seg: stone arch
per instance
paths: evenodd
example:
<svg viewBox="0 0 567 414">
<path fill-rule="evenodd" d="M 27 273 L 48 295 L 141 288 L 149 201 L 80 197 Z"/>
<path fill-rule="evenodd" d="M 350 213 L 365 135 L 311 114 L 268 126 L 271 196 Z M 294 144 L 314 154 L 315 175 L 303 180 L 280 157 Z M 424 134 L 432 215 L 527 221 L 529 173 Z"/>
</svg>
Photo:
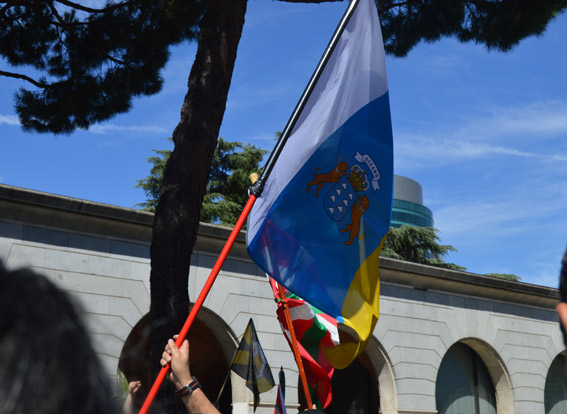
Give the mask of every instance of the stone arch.
<svg viewBox="0 0 567 414">
<path fill-rule="evenodd" d="M 489 344 L 481 339 L 469 337 L 456 342 L 447 349 L 447 351 L 453 346 L 459 343 L 466 345 L 472 349 L 478 356 L 486 368 L 494 389 L 497 406 L 497 412 L 500 414 L 514 414 L 514 399 L 511 384 L 510 376 L 504 362 L 494 348 Z"/>
<path fill-rule="evenodd" d="M 557 355 L 552 361 L 548 369 L 545 382 L 544 393 L 544 398 L 545 414 L 553 414 L 564 413 L 567 408 L 567 380 L 565 376 L 566 356 L 564 351 Z"/>
<path fill-rule="evenodd" d="M 365 351 L 369 359 L 374 370 L 374 374 L 377 379 L 378 383 L 380 399 L 381 414 L 392 414 L 397 413 L 397 393 L 395 379 L 392 364 L 386 352 L 376 337 L 372 337 Z"/>
<path fill-rule="evenodd" d="M 383 348 L 376 338 L 372 337 L 365 350 L 353 363 L 350 367 L 340 371 L 334 371 L 337 378 L 343 370 L 346 377 L 352 380 L 353 375 L 358 376 L 362 373 L 367 373 L 372 386 L 376 387 L 376 391 L 380 412 L 384 414 L 393 414 L 397 413 L 397 396 L 394 376 L 391 362 Z M 298 389 L 300 406 L 300 410 L 306 407 L 301 385 L 298 378 Z M 340 390 L 333 389 L 334 398 L 340 398 Z M 341 407 L 342 413 L 345 407 Z"/>
<path fill-rule="evenodd" d="M 236 337 L 229 326 L 217 315 L 209 309 L 202 307 L 199 312 L 188 335 L 191 346 L 191 371 L 199 380 L 203 386 L 203 389 L 211 401 L 215 401 L 225 381 L 222 396 L 220 400 L 221 407 L 230 407 L 232 401 L 230 376 L 228 376 L 231 362 L 238 345 Z M 124 375 L 128 381 L 141 380 L 144 388 L 134 402 L 134 406 L 141 406 L 149 389 L 155 379 L 151 377 L 147 352 L 149 314 L 145 314 L 138 322 L 131 331 L 124 343 L 119 359 L 118 368 Z"/>
</svg>

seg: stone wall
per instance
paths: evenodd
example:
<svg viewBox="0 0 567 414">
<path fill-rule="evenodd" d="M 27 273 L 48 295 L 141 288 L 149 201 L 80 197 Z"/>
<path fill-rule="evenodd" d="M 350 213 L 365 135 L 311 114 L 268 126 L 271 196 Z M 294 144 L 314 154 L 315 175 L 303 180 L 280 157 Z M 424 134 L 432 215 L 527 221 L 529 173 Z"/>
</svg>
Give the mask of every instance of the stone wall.
<svg viewBox="0 0 567 414">
<path fill-rule="evenodd" d="M 564 350 L 554 309 L 558 299 L 558 290 L 385 259 L 381 263 L 381 316 L 367 352 L 380 388 L 382 413 L 436 413 L 435 390 L 438 367 L 448 349 L 457 342 L 465 343 L 476 351 L 487 367 L 496 389 L 499 414 L 544 413 L 544 389 L 547 372 L 554 358 Z M 131 331 L 149 310 L 149 250 L 152 215 L 144 212 L 0 185 L 0 258 L 10 268 L 28 266 L 46 275 L 74 296 L 83 308 L 90 333 L 109 376 L 115 377 L 123 345 Z M 250 318 L 254 320 L 260 340 L 276 379 L 280 364 L 286 369 L 288 408 L 297 407 L 297 369 L 276 318 L 273 296 L 264 274 L 247 256 L 242 232 L 203 306 L 212 317 L 210 327 L 225 339 L 226 348 L 224 352 L 228 362 Z M 202 224 L 192 259 L 189 288 L 190 298 L 195 299 L 203 286 L 230 231 L 224 227 Z M 232 393 L 235 413 L 249 412 L 250 393 L 234 377 Z M 273 412 L 276 388 L 261 396 L 260 414 Z"/>
</svg>

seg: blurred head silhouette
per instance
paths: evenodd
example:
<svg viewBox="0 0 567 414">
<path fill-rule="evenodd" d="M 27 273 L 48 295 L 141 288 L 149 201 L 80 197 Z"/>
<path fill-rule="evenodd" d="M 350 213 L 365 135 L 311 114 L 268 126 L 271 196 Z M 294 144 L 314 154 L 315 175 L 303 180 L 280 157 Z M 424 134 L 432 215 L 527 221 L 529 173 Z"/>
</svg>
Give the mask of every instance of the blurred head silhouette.
<svg viewBox="0 0 567 414">
<path fill-rule="evenodd" d="M 75 305 L 67 294 L 44 277 L 28 269 L 8 271 L 0 260 L 0 413 L 7 414 L 113 413 L 117 413 L 109 384 Z"/>
</svg>

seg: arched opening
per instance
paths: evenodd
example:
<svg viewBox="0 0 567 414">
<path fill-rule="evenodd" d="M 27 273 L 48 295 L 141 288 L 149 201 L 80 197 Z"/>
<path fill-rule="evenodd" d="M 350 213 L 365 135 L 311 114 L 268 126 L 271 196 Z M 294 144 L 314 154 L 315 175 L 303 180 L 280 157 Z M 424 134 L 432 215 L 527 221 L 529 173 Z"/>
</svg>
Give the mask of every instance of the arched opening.
<svg viewBox="0 0 567 414">
<path fill-rule="evenodd" d="M 332 378 L 333 396 L 333 400 L 329 406 L 325 411 L 328 414 L 355 414 L 378 413 L 380 406 L 380 400 L 377 379 L 375 375 L 374 370 L 367 355 L 364 353 L 348 367 L 342 370 L 336 370 Z"/>
<path fill-rule="evenodd" d="M 567 379 L 565 373 L 565 355 L 560 353 L 553 361 L 547 374 L 544 392 L 545 414 L 558 414 L 567 413 Z"/>
<path fill-rule="evenodd" d="M 361 414 L 381 412 L 385 413 L 396 412 L 396 399 L 395 383 L 390 363 L 376 339 L 372 338 L 365 351 L 348 367 L 342 370 L 335 370 L 332 381 L 333 401 L 324 411 L 328 414 Z M 305 398 L 303 394 L 301 385 L 298 381 L 298 396 L 300 412 L 306 408 Z"/>
<path fill-rule="evenodd" d="M 188 336 L 191 348 L 190 359 L 191 373 L 198 378 L 204 392 L 211 401 L 218 401 L 220 412 L 231 412 L 232 399 L 230 377 L 229 373 L 231 360 L 237 346 L 235 337 L 223 321 L 214 314 L 206 309 L 202 308 L 192 326 Z M 138 380 L 142 381 L 143 386 L 132 403 L 135 410 L 140 408 L 155 378 L 150 378 L 149 364 L 147 358 L 147 347 L 149 314 L 146 314 L 134 327 L 125 342 L 120 357 L 118 367 L 128 381 Z M 218 398 L 225 381 L 222 395 Z"/>
<path fill-rule="evenodd" d="M 495 388 L 487 368 L 478 354 L 469 346 L 463 343 L 455 343 L 446 353 L 439 368 L 436 384 L 436 405 L 439 414 L 496 414 L 496 395 Z"/>
</svg>

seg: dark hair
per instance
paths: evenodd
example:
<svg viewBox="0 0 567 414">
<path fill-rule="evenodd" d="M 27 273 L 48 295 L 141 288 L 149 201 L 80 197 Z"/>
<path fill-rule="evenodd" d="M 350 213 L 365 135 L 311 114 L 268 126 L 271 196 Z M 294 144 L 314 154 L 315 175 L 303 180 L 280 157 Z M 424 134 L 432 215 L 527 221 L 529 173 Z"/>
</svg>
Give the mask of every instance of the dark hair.
<svg viewBox="0 0 567 414">
<path fill-rule="evenodd" d="M 30 413 L 47 414 L 58 413 L 105 414 L 118 412 L 111 392 L 111 388 L 74 304 L 68 295 L 43 276 L 28 269 L 7 271 L 0 260 L 0 414 L 25 414 Z"/>
<path fill-rule="evenodd" d="M 562 260 L 562 266 L 560 272 L 560 298 L 562 302 L 567 302 L 567 251 L 566 249 Z"/>
</svg>

